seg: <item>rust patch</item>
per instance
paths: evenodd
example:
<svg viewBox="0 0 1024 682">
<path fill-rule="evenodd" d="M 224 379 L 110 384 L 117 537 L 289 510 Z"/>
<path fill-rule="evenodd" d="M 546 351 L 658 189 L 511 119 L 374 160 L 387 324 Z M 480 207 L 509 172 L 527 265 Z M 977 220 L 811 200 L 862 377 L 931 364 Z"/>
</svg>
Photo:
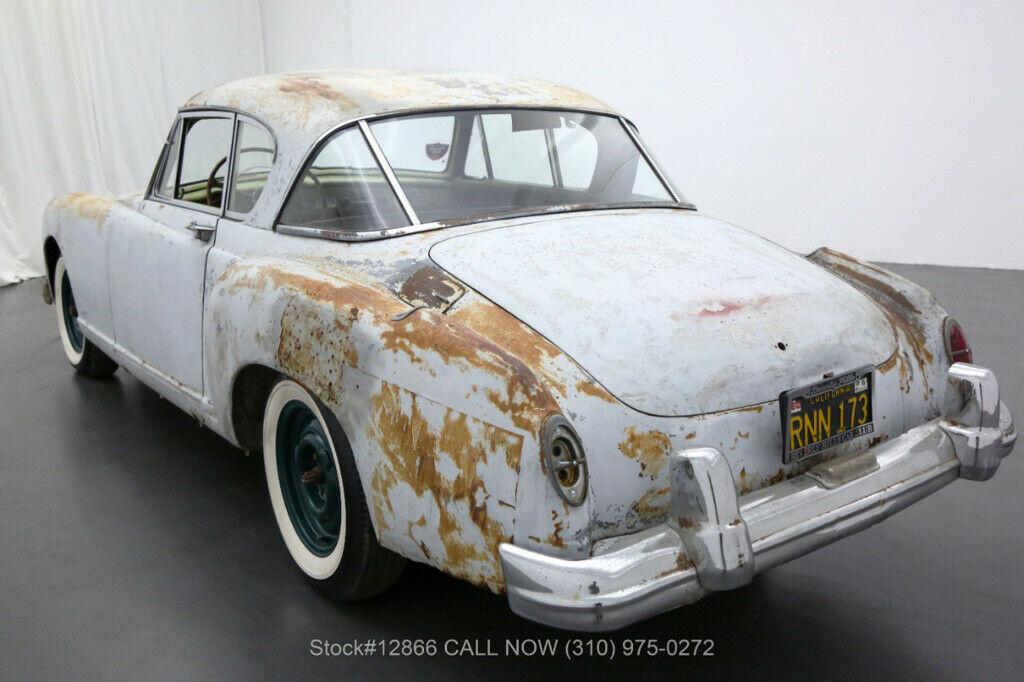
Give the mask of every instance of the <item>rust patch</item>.
<svg viewBox="0 0 1024 682">
<path fill-rule="evenodd" d="M 889 278 L 893 274 L 869 263 L 862 261 L 847 254 L 827 247 L 820 247 L 819 252 L 837 259 L 842 260 L 855 265 L 872 271 Z"/>
<path fill-rule="evenodd" d="M 618 400 L 598 383 L 590 381 L 580 380 L 576 386 L 577 390 L 581 393 L 598 399 L 611 404 L 617 404 Z"/>
<path fill-rule="evenodd" d="M 921 325 L 921 311 L 901 292 L 888 283 L 872 277 L 845 265 L 834 263 L 829 265 L 849 280 L 860 284 L 880 307 L 895 331 L 905 339 L 921 371 L 926 401 L 930 396 L 930 389 L 928 385 L 927 369 L 935 360 L 934 355 L 928 347 L 927 336 Z M 901 366 L 901 386 L 906 386 L 909 391 L 909 376 L 904 383 L 904 368 Z"/>
<path fill-rule="evenodd" d="M 350 335 L 353 317 L 337 318 L 330 308 L 326 313 L 328 320 L 323 319 L 321 306 L 298 305 L 297 299 L 292 299 L 286 306 L 281 318 L 281 330 L 277 353 L 278 362 L 289 375 L 303 380 L 314 393 L 330 404 L 336 406 L 340 404 L 339 392 L 342 386 L 343 366 L 358 367 L 358 355 Z"/>
<path fill-rule="evenodd" d="M 799 466 L 794 470 L 787 474 L 785 470 L 781 468 L 773 475 L 764 477 L 759 477 L 748 474 L 744 468 L 741 469 L 738 479 L 739 494 L 742 496 L 761 489 L 777 484 L 802 472 Z M 810 467 L 807 466 L 802 469 L 805 470 Z"/>
<path fill-rule="evenodd" d="M 431 554 L 424 541 L 416 539 L 413 533 L 414 526 L 422 527 L 426 526 L 427 521 L 425 516 L 421 515 L 419 519 L 415 522 L 407 522 L 407 533 L 412 540 L 418 545 L 424 557 L 428 561 L 432 560 Z"/>
<path fill-rule="evenodd" d="M 561 412 L 548 387 L 551 383 L 542 381 L 532 366 L 522 359 L 522 349 L 505 337 L 495 340 L 462 323 L 462 319 L 445 316 L 434 310 L 423 309 L 399 322 L 382 334 L 384 347 L 395 352 L 405 353 L 414 363 L 424 363 L 420 353 L 427 351 L 437 353 L 446 364 L 481 369 L 504 382 L 504 393 L 490 389 L 486 393 L 489 400 L 501 411 L 507 415 L 516 427 L 533 434 L 539 434 L 546 416 Z"/>
<path fill-rule="evenodd" d="M 709 415 L 721 415 L 737 413 L 753 413 L 760 414 L 763 410 L 765 405 L 764 403 L 742 407 L 723 410 L 716 413 L 709 413 Z"/>
<path fill-rule="evenodd" d="M 506 350 L 509 354 L 519 360 L 539 376 L 543 376 L 546 382 L 564 396 L 568 394 L 563 383 L 546 365 L 552 360 L 565 355 L 559 348 L 542 336 L 534 331 L 517 318 L 498 306 L 488 301 L 475 301 L 469 305 L 461 306 L 451 314 L 452 318 L 460 322 L 477 334 Z"/>
<path fill-rule="evenodd" d="M 280 92 L 296 96 L 304 100 L 322 99 L 337 103 L 342 109 L 358 109 L 357 104 L 350 98 L 324 81 L 314 76 L 304 75 L 288 75 L 280 78 L 278 88 Z"/>
<path fill-rule="evenodd" d="M 104 221 L 116 202 L 109 198 L 87 193 L 72 193 L 59 198 L 57 203 L 61 207 L 65 208 L 84 219 L 98 223 Z"/>
<path fill-rule="evenodd" d="M 464 288 L 437 267 L 428 265 L 421 268 L 402 283 L 398 295 L 406 302 L 415 307 L 426 307 L 438 309 L 444 312 L 465 292 Z"/>
<path fill-rule="evenodd" d="M 657 475 L 665 464 L 671 447 L 671 440 L 668 435 L 660 431 L 654 430 L 643 432 L 639 432 L 631 426 L 626 429 L 625 438 L 618 446 L 619 450 L 626 456 L 639 462 L 641 469 L 641 473 L 653 477 Z"/>
<path fill-rule="evenodd" d="M 384 458 L 375 468 L 371 485 L 374 495 L 374 512 L 379 526 L 386 527 L 386 518 L 397 516 L 391 502 L 393 490 L 400 480 L 409 485 L 418 497 L 428 496 L 436 506 L 439 518 L 437 531 L 445 550 L 444 557 L 432 557 L 434 563 L 453 575 L 498 592 L 503 589 L 498 548 L 501 542 L 511 542 L 513 530 L 505 528 L 487 513 L 490 495 L 478 470 L 478 465 L 487 462 L 490 455 L 505 449 L 506 460 L 514 463 L 517 474 L 522 444 L 522 437 L 474 420 L 484 433 L 484 439 L 474 437 L 469 427 L 469 416 L 446 408 L 443 425 L 438 433 L 434 433 L 420 410 L 420 398 L 410 392 L 411 404 L 408 411 L 402 409 L 401 389 L 384 383 L 380 392 L 373 397 L 373 424 L 368 435 L 380 445 Z M 461 510 L 478 529 L 484 540 L 483 546 L 465 535 L 456 514 Z M 437 469 L 439 452 L 451 458 L 457 472 L 452 480 L 447 478 Z M 509 450 L 514 453 L 509 461 Z"/>
<path fill-rule="evenodd" d="M 893 353 L 886 361 L 878 366 L 879 373 L 886 374 L 894 368 L 898 363 L 899 348 L 893 352 Z"/>
<path fill-rule="evenodd" d="M 920 309 L 901 292 L 884 279 L 892 278 L 892 274 L 840 252 L 824 248 L 820 252 L 849 264 L 830 262 L 820 263 L 825 267 L 832 269 L 845 279 L 858 286 L 878 304 L 898 336 L 906 340 L 906 344 L 899 344 L 908 347 L 921 372 L 925 400 L 930 399 L 932 392 L 928 379 L 928 366 L 935 362 L 934 355 L 928 346 L 927 335 L 923 328 Z M 899 366 L 901 390 L 908 393 L 912 376 L 905 351 L 901 354 L 897 348 L 897 353 L 882 364 L 888 372 L 895 366 Z M 875 273 L 883 279 L 864 273 L 862 269 Z"/>
<path fill-rule="evenodd" d="M 927 345 L 927 340 L 924 332 L 921 328 L 918 320 L 911 319 L 902 316 L 883 304 L 881 309 L 899 335 L 906 339 L 907 343 L 921 372 L 925 401 L 930 397 L 930 390 L 927 372 L 928 366 L 934 362 L 934 357 Z M 911 373 L 906 353 L 897 348 L 900 365 L 900 379 L 901 389 L 909 393 Z"/>
<path fill-rule="evenodd" d="M 912 313 L 919 315 L 920 311 L 905 295 L 886 282 L 881 281 L 846 265 L 838 264 L 831 264 L 833 268 L 844 274 L 848 279 L 852 279 L 892 300 L 896 305 Z"/>
<path fill-rule="evenodd" d="M 552 533 L 549 534 L 545 541 L 550 545 L 557 548 L 564 548 L 565 546 L 564 540 L 561 535 L 564 529 L 564 524 L 560 521 L 558 521 L 557 512 L 556 510 L 551 510 L 551 514 L 553 527 Z"/>
<path fill-rule="evenodd" d="M 408 309 L 407 305 L 398 299 L 390 292 L 365 282 L 358 281 L 340 273 L 329 273 L 319 270 L 315 276 L 286 271 L 276 266 L 249 267 L 242 265 L 232 265 L 218 279 L 218 284 L 234 278 L 227 287 L 227 292 L 233 294 L 243 290 L 264 291 L 269 287 L 286 288 L 295 291 L 310 299 L 332 305 L 345 317 L 363 310 L 373 315 L 375 320 L 385 322 L 393 316 Z"/>
<path fill-rule="evenodd" d="M 655 578 L 662 578 L 677 573 L 684 572 L 694 566 L 693 562 L 690 559 L 685 553 L 681 552 L 677 554 L 675 561 L 675 566 L 664 571 L 658 574 Z"/>
<path fill-rule="evenodd" d="M 661 487 L 647 492 L 638 500 L 631 505 L 633 512 L 640 518 L 646 520 L 651 520 L 659 518 L 666 514 L 669 502 L 668 494 L 670 491 L 670 487 Z"/>
<path fill-rule="evenodd" d="M 691 440 L 695 438 L 696 438 L 697 434 L 695 431 L 690 431 L 692 432 L 687 433 L 685 437 L 686 440 Z"/>
<path fill-rule="evenodd" d="M 228 294 L 246 290 L 263 291 L 269 288 L 287 288 L 306 298 L 335 308 L 335 329 L 345 332 L 358 319 L 370 324 L 380 336 L 384 348 L 394 353 L 407 355 L 413 363 L 425 365 L 423 354 L 428 351 L 437 353 L 445 364 L 466 369 L 480 369 L 497 378 L 504 386 L 503 390 L 490 389 L 487 393 L 489 400 L 510 419 L 516 427 L 538 435 L 548 415 L 561 413 L 551 389 L 566 393 L 564 384 L 544 366 L 544 360 L 562 355 L 559 350 L 505 311 L 490 303 L 469 305 L 450 317 L 432 309 L 421 309 L 397 322 L 392 318 L 409 310 L 409 306 L 388 290 L 340 274 L 336 275 L 317 270 L 315 276 L 285 271 L 275 266 L 256 267 L 232 266 L 217 281 L 225 283 Z M 284 358 L 291 368 L 305 369 L 309 378 L 312 349 L 302 351 L 297 345 L 302 339 L 292 337 L 283 340 Z M 349 343 L 338 349 L 347 362 L 356 366 L 358 362 L 355 346 Z M 329 372 L 332 383 L 338 372 Z M 324 328 L 323 338 L 331 337 Z"/>
</svg>

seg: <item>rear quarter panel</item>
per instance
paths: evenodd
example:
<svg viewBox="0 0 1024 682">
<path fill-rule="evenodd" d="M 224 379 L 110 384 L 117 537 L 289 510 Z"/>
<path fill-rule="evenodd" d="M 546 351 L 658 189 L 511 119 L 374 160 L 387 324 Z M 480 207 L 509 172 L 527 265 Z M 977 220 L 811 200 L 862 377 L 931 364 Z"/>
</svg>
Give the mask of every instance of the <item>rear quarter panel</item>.
<svg viewBox="0 0 1024 682">
<path fill-rule="evenodd" d="M 547 481 L 540 459 L 539 436 L 545 417 L 560 410 L 551 385 L 567 383 L 556 374 L 575 370 L 561 363 L 562 354 L 491 303 L 467 293 L 450 311 L 413 307 L 395 292 L 424 265 L 429 239 L 415 237 L 364 244 L 343 244 L 284 235 L 224 222 L 209 257 L 204 352 L 210 399 L 223 424 L 231 424 L 231 395 L 238 372 L 251 363 L 270 367 L 301 382 L 330 408 L 349 437 L 378 538 L 385 547 L 497 592 L 503 588 L 498 546 L 503 542 L 542 546 L 551 552 L 583 554 L 587 549 L 588 509 L 568 509 Z"/>
</svg>

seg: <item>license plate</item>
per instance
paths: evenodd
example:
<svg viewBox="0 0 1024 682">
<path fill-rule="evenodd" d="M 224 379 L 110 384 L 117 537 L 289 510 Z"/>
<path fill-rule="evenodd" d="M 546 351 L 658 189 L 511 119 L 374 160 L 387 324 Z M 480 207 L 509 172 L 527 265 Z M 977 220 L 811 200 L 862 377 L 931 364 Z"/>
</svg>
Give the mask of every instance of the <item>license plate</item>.
<svg viewBox="0 0 1024 682">
<path fill-rule="evenodd" d="M 872 392 L 873 382 L 872 368 L 867 367 L 783 393 L 780 399 L 784 448 L 783 463 L 789 463 L 823 451 L 853 439 L 873 432 Z"/>
</svg>

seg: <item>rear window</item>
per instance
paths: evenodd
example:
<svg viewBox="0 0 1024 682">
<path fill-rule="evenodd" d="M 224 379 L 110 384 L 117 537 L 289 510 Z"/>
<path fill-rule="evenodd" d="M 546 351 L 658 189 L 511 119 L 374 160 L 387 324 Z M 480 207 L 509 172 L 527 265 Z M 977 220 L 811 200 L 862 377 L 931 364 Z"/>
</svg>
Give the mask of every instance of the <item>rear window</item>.
<svg viewBox="0 0 1024 682">
<path fill-rule="evenodd" d="M 370 123 L 369 127 L 419 219 L 422 223 L 544 211 L 583 206 L 590 208 L 678 204 L 649 163 L 619 118 L 591 113 L 527 109 L 451 111 L 401 116 Z"/>
<path fill-rule="evenodd" d="M 280 222 L 287 225 L 351 232 L 374 231 L 409 225 L 409 221 L 359 128 L 354 126 L 338 132 L 327 141 L 303 169 L 282 211 Z"/>
<path fill-rule="evenodd" d="M 396 120 L 387 121 L 373 125 L 373 134 L 393 169 L 438 173 L 444 172 L 447 168 L 450 157 L 454 128 L 454 115 L 412 119 L 407 122 Z"/>
</svg>

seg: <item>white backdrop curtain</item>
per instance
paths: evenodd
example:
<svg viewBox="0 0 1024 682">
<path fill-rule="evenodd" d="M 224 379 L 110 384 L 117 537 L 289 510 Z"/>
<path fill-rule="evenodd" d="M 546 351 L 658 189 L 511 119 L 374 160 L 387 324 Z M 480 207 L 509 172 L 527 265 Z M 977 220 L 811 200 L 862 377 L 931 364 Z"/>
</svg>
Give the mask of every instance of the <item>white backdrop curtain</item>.
<svg viewBox="0 0 1024 682">
<path fill-rule="evenodd" d="M 696 0 L 647 0 L 630 4 L 627 23 L 616 0 L 552 3 L 545 0 L 521 0 L 513 5 L 443 0 L 74 0 L 0 0 L 0 285 L 40 272 L 39 216 L 51 196 L 67 191 L 124 193 L 143 187 L 174 109 L 192 93 L 214 83 L 267 71 L 347 66 L 444 67 L 519 73 L 571 84 L 603 99 L 632 117 L 682 190 L 706 212 L 750 228 L 790 248 L 806 251 L 825 244 L 875 260 L 1019 268 L 1024 266 L 1024 206 L 1021 120 L 1024 115 L 1024 59 L 1017 28 L 1024 23 L 1024 2 L 860 2 L 707 3 Z M 496 24 L 515 39 L 494 40 Z"/>
<path fill-rule="evenodd" d="M 212 84 L 263 72 L 264 66 L 259 0 L 217 0 L 213 2 L 178 2 L 164 0 L 3 0 L 0 4 L 0 286 L 43 273 L 40 232 L 42 210 L 53 196 L 73 190 L 115 195 L 141 190 L 148 180 L 156 156 L 177 107 L 193 93 Z"/>
</svg>

